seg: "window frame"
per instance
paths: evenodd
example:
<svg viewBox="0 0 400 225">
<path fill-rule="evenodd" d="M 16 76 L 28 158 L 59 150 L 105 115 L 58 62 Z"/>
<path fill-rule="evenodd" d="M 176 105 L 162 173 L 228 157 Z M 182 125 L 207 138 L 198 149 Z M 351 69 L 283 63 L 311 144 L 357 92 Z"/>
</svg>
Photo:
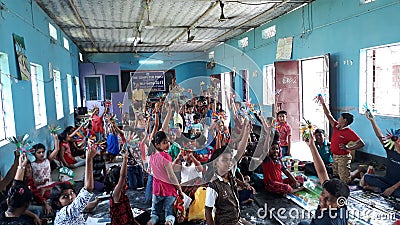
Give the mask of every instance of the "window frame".
<svg viewBox="0 0 400 225">
<path fill-rule="evenodd" d="M 63 98 L 62 93 L 61 74 L 61 72 L 57 70 L 53 70 L 53 76 L 54 92 L 55 102 L 56 112 L 56 116 L 57 120 L 64 118 Z"/>
<path fill-rule="evenodd" d="M 32 96 L 33 103 L 34 107 L 34 111 L 35 117 L 34 115 L 35 123 L 35 128 L 38 129 L 47 125 L 46 101 L 45 98 L 43 74 L 43 69 L 41 65 L 34 63 L 30 63 L 31 70 Z M 37 98 L 35 100 L 35 96 L 36 94 Z"/>
</svg>

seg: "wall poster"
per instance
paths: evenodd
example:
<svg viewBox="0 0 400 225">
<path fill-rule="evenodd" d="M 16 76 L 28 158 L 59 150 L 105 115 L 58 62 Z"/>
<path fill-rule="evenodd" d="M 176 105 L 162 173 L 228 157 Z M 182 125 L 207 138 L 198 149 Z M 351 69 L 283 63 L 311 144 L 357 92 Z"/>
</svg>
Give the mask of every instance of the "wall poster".
<svg viewBox="0 0 400 225">
<path fill-rule="evenodd" d="M 19 80 L 30 80 L 31 75 L 30 74 L 30 68 L 28 60 L 25 53 L 26 49 L 24 41 L 24 38 L 15 34 L 13 34 L 14 45 L 15 51 L 16 61 L 18 62 L 17 69 L 17 76 Z"/>
</svg>

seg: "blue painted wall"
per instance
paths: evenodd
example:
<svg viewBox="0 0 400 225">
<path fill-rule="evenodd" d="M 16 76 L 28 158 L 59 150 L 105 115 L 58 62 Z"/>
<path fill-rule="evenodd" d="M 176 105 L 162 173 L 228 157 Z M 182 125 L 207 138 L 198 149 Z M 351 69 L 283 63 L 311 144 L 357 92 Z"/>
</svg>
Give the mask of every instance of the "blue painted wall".
<svg viewBox="0 0 400 225">
<path fill-rule="evenodd" d="M 10 75 L 16 76 L 17 63 L 15 59 L 14 48 L 12 34 L 14 33 L 25 38 L 26 54 L 29 62 L 38 64 L 42 66 L 45 84 L 44 89 L 48 124 L 56 124 L 63 128 L 73 124 L 73 114 L 69 114 L 67 83 L 66 74 L 74 76 L 78 76 L 78 70 L 79 50 L 69 38 L 53 23 L 52 23 L 58 30 L 58 39 L 57 44 L 51 44 L 50 40 L 48 24 L 51 20 L 40 8 L 34 1 L 18 0 L 0 0 L 6 9 L 1 10 L 0 23 L 0 52 L 4 53 L 8 55 Z M 13 106 L 14 107 L 16 134 L 21 135 L 27 133 L 30 135 L 30 139 L 36 143 L 41 142 L 48 148 L 53 148 L 49 132 L 47 126 L 43 127 L 38 130 L 35 129 L 31 82 L 29 81 L 20 81 L 16 82 L 13 78 L 12 84 Z M 62 79 L 62 91 L 64 107 L 64 118 L 57 120 L 56 115 L 54 92 L 54 86 L 49 74 L 49 61 L 52 65 L 52 68 L 60 71 Z M 16 147 L 12 144 L 8 144 L 0 148 L 0 171 L 4 174 L 8 169 L 13 161 L 13 151 Z M 69 40 L 70 50 L 66 50 L 63 46 L 63 36 Z M 74 100 L 74 105 L 76 106 L 75 86 L 73 86 Z"/>
<path fill-rule="evenodd" d="M 278 38 L 293 37 L 293 46 L 292 59 L 299 59 L 331 53 L 330 76 L 330 90 L 332 112 L 336 118 L 342 111 L 349 111 L 355 115 L 355 121 L 351 127 L 362 137 L 366 144 L 363 151 L 385 157 L 386 154 L 374 134 L 368 120 L 358 111 L 359 99 L 359 71 L 360 49 L 375 46 L 399 42 L 400 20 L 400 0 L 379 0 L 365 5 L 358 3 L 361 1 L 337 0 L 318 0 L 306 6 L 237 37 L 225 43 L 214 48 L 216 62 L 231 69 L 236 66 L 236 71 L 243 69 L 249 69 L 251 87 L 258 99 L 262 102 L 262 66 L 272 64 L 275 60 Z M 400 118 L 375 116 L 378 124 L 382 130 L 388 128 L 400 128 Z M 265 40 L 261 38 L 261 31 L 276 24 L 276 37 Z M 246 36 L 249 36 L 249 46 L 244 49 L 238 49 L 237 41 Z M 353 60 L 353 65 L 344 65 L 343 60 Z M 252 77 L 253 70 L 258 70 L 258 76 Z M 208 73 L 221 72 L 217 69 Z M 270 112 L 270 107 L 265 109 Z M 254 64 L 250 61 L 254 59 Z M 256 99 L 253 95 L 252 100 Z"/>
</svg>

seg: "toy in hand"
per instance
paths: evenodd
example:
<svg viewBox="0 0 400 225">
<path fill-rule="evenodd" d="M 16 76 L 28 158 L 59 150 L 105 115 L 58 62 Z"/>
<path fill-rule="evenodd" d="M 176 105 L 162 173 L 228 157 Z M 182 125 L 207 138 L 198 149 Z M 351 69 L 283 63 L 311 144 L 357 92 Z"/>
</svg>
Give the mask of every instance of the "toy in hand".
<svg viewBox="0 0 400 225">
<path fill-rule="evenodd" d="M 21 154 L 25 153 L 27 157 L 30 162 L 34 162 L 36 159 L 34 155 L 32 153 L 31 148 L 32 142 L 28 140 L 29 136 L 30 135 L 26 134 L 23 136 L 18 136 L 18 138 L 14 137 L 16 136 L 10 137 L 8 137 L 7 140 L 11 143 L 15 144 L 20 153 Z"/>
<path fill-rule="evenodd" d="M 107 99 L 104 103 L 105 107 L 110 108 L 110 107 L 112 104 L 112 102 L 111 101 Z"/>
<path fill-rule="evenodd" d="M 393 129 L 388 130 L 387 128 L 387 135 L 383 138 L 384 146 L 389 148 L 391 150 L 393 149 L 396 142 L 398 142 L 400 145 L 400 129 L 395 130 Z"/>
<path fill-rule="evenodd" d="M 306 120 L 303 116 L 303 120 L 305 121 L 305 125 L 303 122 L 300 126 L 300 131 L 302 135 L 302 138 L 305 140 L 309 140 L 310 136 L 310 134 L 313 130 L 315 126 L 308 120 Z"/>
<path fill-rule="evenodd" d="M 61 130 L 61 127 L 57 126 L 53 124 L 51 125 L 48 126 L 48 127 L 51 134 L 57 134 L 58 131 Z"/>
</svg>

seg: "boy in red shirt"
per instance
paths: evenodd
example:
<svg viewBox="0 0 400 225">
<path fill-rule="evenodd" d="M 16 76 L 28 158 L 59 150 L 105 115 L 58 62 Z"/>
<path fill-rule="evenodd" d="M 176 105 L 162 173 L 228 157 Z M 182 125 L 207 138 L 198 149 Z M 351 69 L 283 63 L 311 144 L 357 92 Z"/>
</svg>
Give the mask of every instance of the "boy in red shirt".
<svg viewBox="0 0 400 225">
<path fill-rule="evenodd" d="M 287 112 L 282 110 L 277 113 L 277 117 L 278 123 L 275 129 L 279 132 L 280 136 L 279 141 L 280 142 L 281 154 L 282 157 L 289 156 L 291 156 L 291 139 L 292 131 L 291 127 L 287 122 Z"/>
<path fill-rule="evenodd" d="M 342 113 L 338 120 L 336 121 L 331 114 L 326 105 L 322 96 L 318 96 L 318 100 L 319 100 L 323 107 L 324 113 L 329 121 L 333 128 L 333 132 L 331 138 L 331 149 L 333 156 L 333 164 L 332 164 L 334 176 L 339 176 L 339 178 L 348 184 L 352 181 L 350 166 L 351 161 L 352 157 L 350 153 L 353 150 L 358 150 L 364 146 L 364 142 L 349 126 L 353 121 L 353 115 L 349 113 Z"/>
</svg>

